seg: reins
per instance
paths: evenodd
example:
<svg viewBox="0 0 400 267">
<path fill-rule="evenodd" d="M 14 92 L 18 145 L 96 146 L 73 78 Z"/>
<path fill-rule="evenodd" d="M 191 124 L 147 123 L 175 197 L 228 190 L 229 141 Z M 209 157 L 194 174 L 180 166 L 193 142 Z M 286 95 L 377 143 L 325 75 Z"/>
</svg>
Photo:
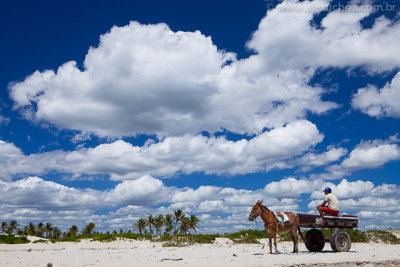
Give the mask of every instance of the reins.
<svg viewBox="0 0 400 267">
<path fill-rule="evenodd" d="M 266 240 L 267 238 L 267 236 L 265 235 L 264 234 L 264 231 L 261 231 L 258 225 L 256 217 L 254 220 L 256 224 L 258 231 L 262 233 L 262 236 L 263 234 L 265 237 Z M 269 246 L 271 246 L 271 241 L 268 237 L 268 240 Z"/>
</svg>

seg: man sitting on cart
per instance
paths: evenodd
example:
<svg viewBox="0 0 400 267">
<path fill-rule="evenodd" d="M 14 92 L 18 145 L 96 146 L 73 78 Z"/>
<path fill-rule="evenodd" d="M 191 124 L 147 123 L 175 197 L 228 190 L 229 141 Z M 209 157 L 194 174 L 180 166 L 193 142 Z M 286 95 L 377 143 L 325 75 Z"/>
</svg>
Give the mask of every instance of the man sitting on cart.
<svg viewBox="0 0 400 267">
<path fill-rule="evenodd" d="M 317 210 L 318 210 L 321 217 L 322 219 L 324 216 L 325 215 L 332 215 L 337 216 L 339 213 L 339 203 L 335 195 L 331 193 L 333 192 L 332 191 L 330 187 L 326 187 L 324 190 L 325 195 L 324 200 L 322 204 L 317 206 Z"/>
</svg>

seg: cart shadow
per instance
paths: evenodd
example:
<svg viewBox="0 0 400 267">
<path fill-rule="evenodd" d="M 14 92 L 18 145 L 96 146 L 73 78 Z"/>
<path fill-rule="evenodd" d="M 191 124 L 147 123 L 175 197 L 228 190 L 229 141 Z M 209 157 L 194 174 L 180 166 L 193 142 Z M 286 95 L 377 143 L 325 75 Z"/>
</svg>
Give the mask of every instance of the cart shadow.
<svg viewBox="0 0 400 267">
<path fill-rule="evenodd" d="M 291 255 L 295 256 L 297 255 L 316 254 L 314 255 L 321 254 L 327 254 L 344 253 L 358 253 L 358 251 L 339 252 L 335 252 L 331 250 L 327 250 L 318 252 L 311 252 L 307 250 L 303 250 L 305 251 L 299 251 L 298 253 L 288 252 L 279 252 L 278 250 L 278 254 L 272 253 L 274 254 L 266 253 L 256 253 L 253 255 Z"/>
<path fill-rule="evenodd" d="M 354 251 L 340 252 L 335 252 L 331 250 L 323 250 L 325 251 L 315 252 L 304 251 L 305 253 L 314 254 L 328 254 L 343 253 L 358 253 L 358 251 Z"/>
</svg>

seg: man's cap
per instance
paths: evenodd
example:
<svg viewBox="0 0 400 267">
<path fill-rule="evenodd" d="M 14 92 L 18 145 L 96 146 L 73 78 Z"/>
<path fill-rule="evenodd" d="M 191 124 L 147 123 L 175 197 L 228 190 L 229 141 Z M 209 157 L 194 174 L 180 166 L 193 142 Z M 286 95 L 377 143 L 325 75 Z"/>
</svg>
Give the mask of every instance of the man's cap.
<svg viewBox="0 0 400 267">
<path fill-rule="evenodd" d="M 324 193 L 326 191 L 331 192 L 332 191 L 330 187 L 327 187 L 324 189 Z"/>
</svg>

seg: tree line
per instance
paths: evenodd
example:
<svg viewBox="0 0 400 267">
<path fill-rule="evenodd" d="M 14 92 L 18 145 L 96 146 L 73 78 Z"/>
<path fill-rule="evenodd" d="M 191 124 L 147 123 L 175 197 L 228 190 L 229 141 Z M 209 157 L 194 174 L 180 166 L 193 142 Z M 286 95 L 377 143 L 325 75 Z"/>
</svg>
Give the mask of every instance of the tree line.
<svg viewBox="0 0 400 267">
<path fill-rule="evenodd" d="M 62 232 L 59 228 L 48 222 L 46 223 L 39 222 L 37 225 L 31 222 L 27 225 L 22 228 L 22 229 L 17 227 L 21 226 L 13 219 L 8 225 L 4 220 L 1 224 L 1 233 L 10 235 L 14 234 L 19 235 L 29 235 L 47 238 L 53 238 L 57 239 L 69 237 L 76 237 L 78 234 L 78 228 L 75 224 L 70 228 L 68 232 Z M 88 237 L 92 234 L 95 227 L 95 223 L 91 222 L 83 228 L 81 234 Z"/>
<path fill-rule="evenodd" d="M 149 235 L 153 235 L 155 230 L 156 235 L 161 235 L 162 230 L 164 227 L 164 234 L 168 235 L 171 234 L 177 235 L 175 234 L 187 234 L 193 231 L 193 232 L 197 233 L 198 227 L 200 220 L 194 215 L 187 216 L 182 210 L 178 209 L 177 210 L 173 210 L 173 214 L 161 215 L 155 216 L 151 215 L 146 218 L 142 218 L 137 221 L 134 225 L 134 229 L 140 234 Z"/>
<path fill-rule="evenodd" d="M 173 211 L 173 214 L 161 215 L 155 216 L 151 215 L 146 218 L 140 218 L 137 222 L 133 224 L 133 229 L 142 235 L 161 235 L 164 228 L 164 234 L 168 235 L 173 234 L 187 234 L 193 232 L 197 233 L 199 221 L 199 219 L 194 215 L 187 216 L 182 210 L 178 209 Z M 70 238 L 75 238 L 79 236 L 84 237 L 89 237 L 94 233 L 95 225 L 93 222 L 90 223 L 83 228 L 79 234 L 79 228 L 75 225 L 71 226 L 68 232 L 63 232 L 52 224 L 48 222 L 35 224 L 31 222 L 27 225 L 20 229 L 17 221 L 13 220 L 8 223 L 4 221 L 1 224 L 1 233 L 11 235 L 15 234 L 18 235 L 29 235 L 47 238 L 61 239 Z M 112 234 L 118 234 L 115 229 Z M 122 233 L 123 229 L 120 229 L 120 233 Z"/>
</svg>

